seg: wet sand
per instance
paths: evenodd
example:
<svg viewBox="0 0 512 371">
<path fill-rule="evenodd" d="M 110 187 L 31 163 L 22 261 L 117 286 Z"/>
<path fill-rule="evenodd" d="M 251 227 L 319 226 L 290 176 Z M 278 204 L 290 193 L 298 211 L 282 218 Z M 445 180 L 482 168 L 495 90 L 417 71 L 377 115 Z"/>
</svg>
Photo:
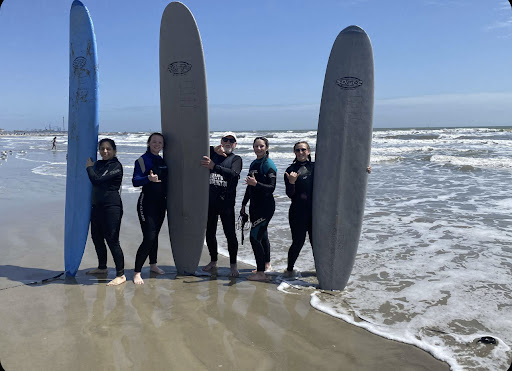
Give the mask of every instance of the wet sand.
<svg viewBox="0 0 512 371">
<path fill-rule="evenodd" d="M 137 194 L 122 195 L 125 206 L 120 242 L 125 255 L 128 282 L 118 287 L 106 287 L 106 282 L 115 276 L 112 260 L 109 254 L 109 278 L 86 276 L 84 272 L 97 265 L 93 244 L 89 241 L 76 279 L 60 278 L 44 283 L 28 283 L 56 276 L 63 271 L 63 202 L 41 201 L 29 209 L 28 202 L 2 200 L 0 208 L 1 261 L 0 266 L 0 361 L 5 370 L 130 369 L 175 370 L 238 370 L 309 369 L 345 370 L 449 370 L 448 366 L 418 348 L 382 338 L 311 308 L 309 293 L 287 294 L 277 291 L 277 283 L 254 283 L 245 279 L 253 267 L 241 265 L 241 278 L 228 279 L 228 268 L 220 268 L 217 277 L 176 276 L 168 241 L 167 227 L 163 227 L 160 239 L 159 264 L 167 273 L 162 276 L 153 276 L 146 265 L 141 274 L 146 284 L 137 288 L 132 282 L 134 257 L 142 236 L 135 211 Z M 202 255 L 201 266 L 210 261 L 206 248 Z M 219 257 L 220 267 L 229 267 L 227 258 Z"/>
</svg>

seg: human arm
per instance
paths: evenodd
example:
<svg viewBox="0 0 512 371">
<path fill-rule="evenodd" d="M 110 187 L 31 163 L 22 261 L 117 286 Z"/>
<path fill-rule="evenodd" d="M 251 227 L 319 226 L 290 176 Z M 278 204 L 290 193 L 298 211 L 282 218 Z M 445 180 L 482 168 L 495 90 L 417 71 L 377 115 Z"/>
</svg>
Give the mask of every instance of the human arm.
<svg viewBox="0 0 512 371">
<path fill-rule="evenodd" d="M 134 187 L 138 187 L 143 186 L 149 183 L 150 182 L 149 175 L 148 173 L 142 171 L 139 161 L 138 159 L 136 162 L 135 160 L 134 170 L 132 178 L 132 183 Z M 144 164 L 146 168 L 147 169 L 151 168 L 152 163 L 147 163 L 144 159 L 144 157 L 140 157 L 143 159 Z"/>
<path fill-rule="evenodd" d="M 220 165 L 216 165 L 214 164 L 213 168 L 212 168 L 215 173 L 221 174 L 224 178 L 224 179 L 228 180 L 232 178 L 239 178 L 242 168 L 242 160 L 240 156 L 235 156 L 234 160 L 232 161 L 231 168 L 223 167 Z"/>
<path fill-rule="evenodd" d="M 251 190 L 249 186 L 247 186 L 245 192 L 244 197 L 242 201 L 241 211 L 245 212 L 245 208 L 250 199 L 251 194 Z"/>
<path fill-rule="evenodd" d="M 93 166 L 88 166 L 87 169 L 88 175 L 90 180 L 93 185 L 98 185 L 107 182 L 114 180 L 112 179 L 121 178 L 122 180 L 123 172 L 122 165 L 117 161 L 108 163 L 106 167 L 101 169 L 100 171 L 96 171 Z"/>
<path fill-rule="evenodd" d="M 284 178 L 286 193 L 289 198 L 293 198 L 295 194 L 295 183 L 298 177 L 298 175 L 296 172 L 292 171 L 292 167 L 290 166 L 286 171 L 284 175 Z"/>
<path fill-rule="evenodd" d="M 274 192 L 276 185 L 276 171 L 272 168 L 271 168 L 267 171 L 266 178 L 267 180 L 268 178 L 268 183 L 258 182 L 257 181 L 254 187 L 259 190 L 265 192 L 263 193 L 271 194 Z"/>
</svg>

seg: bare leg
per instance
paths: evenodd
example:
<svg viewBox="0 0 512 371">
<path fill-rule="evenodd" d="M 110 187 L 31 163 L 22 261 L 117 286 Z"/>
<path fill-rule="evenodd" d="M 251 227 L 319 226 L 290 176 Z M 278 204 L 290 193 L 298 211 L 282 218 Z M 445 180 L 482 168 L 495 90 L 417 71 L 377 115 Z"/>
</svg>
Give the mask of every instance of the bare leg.
<svg viewBox="0 0 512 371">
<path fill-rule="evenodd" d="M 139 272 L 135 272 L 134 275 L 133 280 L 134 284 L 139 285 L 143 285 L 144 283 L 143 279 L 141 277 L 141 273 Z"/>
<path fill-rule="evenodd" d="M 265 272 L 273 270 L 272 269 L 271 264 L 270 262 L 266 262 L 265 265 Z M 257 271 L 256 269 L 252 271 L 252 273 L 256 273 Z"/>
<path fill-rule="evenodd" d="M 123 275 L 118 277 L 117 277 L 108 283 L 107 286 L 116 286 L 121 284 L 127 281 L 125 275 Z"/>
<path fill-rule="evenodd" d="M 208 272 L 217 268 L 217 261 L 211 261 L 210 263 L 202 268 L 202 270 Z"/>
<path fill-rule="evenodd" d="M 150 271 L 153 272 L 157 273 L 158 274 L 165 274 L 165 272 L 156 265 L 158 264 L 150 264 Z"/>
<path fill-rule="evenodd" d="M 247 275 L 247 279 L 251 281 L 259 281 L 266 282 L 268 279 L 264 272 L 258 271 L 248 276 Z"/>
<path fill-rule="evenodd" d="M 237 264 L 230 264 L 230 277 L 239 277 L 239 272 L 237 268 Z"/>
<path fill-rule="evenodd" d="M 108 274 L 108 269 L 101 269 L 98 268 L 90 270 L 85 274 L 92 275 L 103 275 Z"/>
</svg>

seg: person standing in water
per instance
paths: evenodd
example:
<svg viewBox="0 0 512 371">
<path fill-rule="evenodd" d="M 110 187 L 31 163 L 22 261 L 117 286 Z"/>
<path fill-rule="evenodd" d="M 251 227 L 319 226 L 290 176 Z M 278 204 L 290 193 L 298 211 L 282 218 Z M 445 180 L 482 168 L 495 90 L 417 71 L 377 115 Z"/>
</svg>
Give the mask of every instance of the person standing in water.
<svg viewBox="0 0 512 371">
<path fill-rule="evenodd" d="M 57 137 L 55 136 L 52 141 L 52 150 L 55 149 L 56 151 L 56 145 Z"/>
<path fill-rule="evenodd" d="M 100 155 L 102 159 L 94 163 L 91 158 L 87 158 L 86 169 L 92 185 L 91 234 L 98 258 L 98 268 L 88 271 L 87 274 L 107 274 L 107 252 L 105 244 L 106 240 L 113 257 L 116 268 L 116 278 L 108 283 L 107 286 L 112 286 L 119 285 L 125 282 L 126 278 L 124 274 L 124 256 L 119 241 L 119 236 L 121 221 L 123 213 L 123 207 L 120 195 L 120 191 L 123 175 L 123 169 L 121 164 L 116 157 L 116 143 L 111 139 L 105 138 L 100 141 L 98 146 Z"/>
<path fill-rule="evenodd" d="M 285 272 L 285 277 L 292 277 L 294 274 L 294 265 L 304 244 L 307 232 L 312 245 L 312 204 L 314 169 L 314 164 L 311 160 L 311 150 L 309 144 L 305 141 L 298 141 L 294 146 L 295 158 L 293 162 L 286 170 L 284 177 L 287 196 L 291 199 L 291 204 L 289 210 L 289 221 L 292 237 L 292 245 L 289 247 L 287 268 Z"/>
<path fill-rule="evenodd" d="M 165 144 L 163 135 L 159 133 L 152 133 L 149 137 L 147 143 L 147 150 L 135 163 L 134 171 L 132 179 L 133 186 L 138 187 L 142 186 L 142 191 L 139 197 L 137 205 L 137 211 L 143 235 L 143 240 L 137 251 L 133 279 L 134 283 L 140 285 L 144 283 L 141 277 L 141 269 L 149 255 L 150 271 L 159 274 L 164 274 L 165 272 L 157 266 L 158 236 L 165 217 L 167 203 L 166 198 L 168 169 L 166 163 L 159 154 Z"/>
<path fill-rule="evenodd" d="M 237 268 L 237 263 L 238 241 L 236 236 L 235 223 L 235 214 L 234 210 L 236 194 L 236 189 L 242 166 L 242 161 L 241 157 L 233 153 L 237 143 L 237 138 L 234 132 L 227 132 L 222 137 L 219 145 L 215 147 L 210 146 L 210 157 L 204 156 L 201 161 L 201 165 L 210 170 L 208 219 L 206 233 L 206 241 L 209 251 L 211 259 L 210 263 L 203 267 L 203 271 L 211 271 L 217 268 L 218 255 L 216 233 L 219 214 L 228 244 L 228 249 L 230 257 L 230 277 L 239 277 L 239 272 Z"/>
<path fill-rule="evenodd" d="M 245 207 L 250 200 L 249 212 L 251 224 L 250 239 L 257 265 L 257 270 L 247 277 L 248 280 L 259 281 L 266 281 L 265 271 L 271 270 L 270 259 L 270 243 L 268 237 L 267 227 L 275 211 L 275 202 L 273 194 L 276 184 L 277 167 L 269 157 L 269 143 L 266 137 L 256 137 L 253 143 L 253 149 L 257 158 L 251 164 L 249 170 L 249 174 L 245 180 L 247 186 L 240 213 L 245 213 Z"/>
</svg>

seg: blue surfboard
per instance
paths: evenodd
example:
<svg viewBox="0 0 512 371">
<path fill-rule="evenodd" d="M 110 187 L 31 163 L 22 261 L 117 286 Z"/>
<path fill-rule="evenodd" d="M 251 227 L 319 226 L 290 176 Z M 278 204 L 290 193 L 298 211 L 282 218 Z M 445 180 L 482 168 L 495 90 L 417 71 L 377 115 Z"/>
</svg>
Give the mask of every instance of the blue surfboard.
<svg viewBox="0 0 512 371">
<path fill-rule="evenodd" d="M 70 14 L 70 62 L 69 95 L 68 142 L 66 188 L 65 223 L 65 270 L 67 275 L 75 276 L 81 263 L 86 243 L 90 222 L 92 185 L 88 177 L 85 166 L 87 158 L 96 159 L 98 135 L 98 67 L 95 36 L 92 21 L 87 9 L 80 1 L 76 0 L 72 3 Z"/>
</svg>

